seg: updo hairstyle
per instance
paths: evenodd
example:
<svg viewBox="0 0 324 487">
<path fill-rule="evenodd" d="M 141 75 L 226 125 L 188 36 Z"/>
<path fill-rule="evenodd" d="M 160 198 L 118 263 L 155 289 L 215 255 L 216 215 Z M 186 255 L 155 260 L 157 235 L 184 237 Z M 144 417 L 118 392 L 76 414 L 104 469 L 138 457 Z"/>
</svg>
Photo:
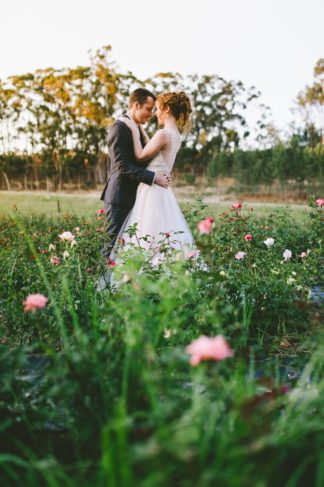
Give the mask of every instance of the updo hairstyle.
<svg viewBox="0 0 324 487">
<path fill-rule="evenodd" d="M 178 126 L 181 131 L 187 131 L 190 127 L 189 117 L 192 110 L 190 101 L 187 95 L 182 91 L 179 92 L 169 92 L 163 93 L 157 96 L 157 100 L 162 111 L 169 107 L 170 111 L 175 118 Z"/>
</svg>

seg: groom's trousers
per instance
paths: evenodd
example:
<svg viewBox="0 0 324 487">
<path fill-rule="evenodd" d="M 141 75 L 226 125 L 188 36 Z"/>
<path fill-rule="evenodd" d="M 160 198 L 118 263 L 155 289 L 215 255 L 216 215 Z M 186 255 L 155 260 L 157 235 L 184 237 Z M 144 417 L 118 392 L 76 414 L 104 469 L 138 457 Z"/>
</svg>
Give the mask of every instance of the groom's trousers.
<svg viewBox="0 0 324 487">
<path fill-rule="evenodd" d="M 105 202 L 105 213 L 107 221 L 107 232 L 108 240 L 107 242 L 101 251 L 101 255 L 107 259 L 110 255 L 115 243 L 122 226 L 132 207 L 125 207 L 115 204 Z"/>
</svg>

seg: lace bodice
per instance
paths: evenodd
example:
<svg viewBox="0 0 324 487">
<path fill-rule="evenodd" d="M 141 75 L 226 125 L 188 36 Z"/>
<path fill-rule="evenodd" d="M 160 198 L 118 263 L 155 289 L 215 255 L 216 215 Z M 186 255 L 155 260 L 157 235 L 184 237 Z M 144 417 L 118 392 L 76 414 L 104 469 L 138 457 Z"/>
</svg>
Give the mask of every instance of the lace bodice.
<svg viewBox="0 0 324 487">
<path fill-rule="evenodd" d="M 176 155 L 181 145 L 181 137 L 177 129 L 171 129 L 163 128 L 170 134 L 170 143 L 165 146 L 158 154 L 157 153 L 146 168 L 155 172 L 158 171 L 166 171 L 171 172 L 175 161 Z"/>
</svg>

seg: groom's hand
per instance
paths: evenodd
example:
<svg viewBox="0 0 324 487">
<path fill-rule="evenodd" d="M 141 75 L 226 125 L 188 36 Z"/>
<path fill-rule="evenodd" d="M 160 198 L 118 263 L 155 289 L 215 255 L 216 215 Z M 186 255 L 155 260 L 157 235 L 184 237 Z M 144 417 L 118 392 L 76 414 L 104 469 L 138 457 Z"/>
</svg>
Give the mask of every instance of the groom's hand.
<svg viewBox="0 0 324 487">
<path fill-rule="evenodd" d="M 154 181 L 154 183 L 164 188 L 168 188 L 170 184 L 171 180 L 171 176 L 170 175 L 163 172 L 157 172 Z"/>
</svg>

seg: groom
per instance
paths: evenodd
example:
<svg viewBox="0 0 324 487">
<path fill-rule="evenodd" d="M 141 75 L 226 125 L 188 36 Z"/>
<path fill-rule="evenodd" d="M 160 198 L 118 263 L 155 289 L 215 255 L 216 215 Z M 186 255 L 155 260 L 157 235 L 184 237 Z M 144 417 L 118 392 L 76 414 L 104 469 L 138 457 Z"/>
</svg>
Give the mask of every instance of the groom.
<svg viewBox="0 0 324 487">
<path fill-rule="evenodd" d="M 162 172 L 153 172 L 146 169 L 142 162 L 140 165 L 136 160 L 134 152 L 132 135 L 130 130 L 124 122 L 117 120 L 109 130 L 108 141 L 108 145 L 110 160 L 110 173 L 106 184 L 100 199 L 104 201 L 105 205 L 105 211 L 108 224 L 107 229 L 108 237 L 108 241 L 101 252 L 104 257 L 108 259 L 123 223 L 135 203 L 137 187 L 140 182 L 150 185 L 156 184 L 164 188 L 168 187 L 170 183 L 170 177 L 166 174 Z M 144 145 L 144 140 L 139 126 L 147 122 L 152 116 L 154 107 L 155 97 L 151 92 L 143 88 L 139 88 L 132 92 L 129 99 L 127 116 L 130 118 L 138 125 L 141 136 L 141 141 L 143 147 Z"/>
</svg>

